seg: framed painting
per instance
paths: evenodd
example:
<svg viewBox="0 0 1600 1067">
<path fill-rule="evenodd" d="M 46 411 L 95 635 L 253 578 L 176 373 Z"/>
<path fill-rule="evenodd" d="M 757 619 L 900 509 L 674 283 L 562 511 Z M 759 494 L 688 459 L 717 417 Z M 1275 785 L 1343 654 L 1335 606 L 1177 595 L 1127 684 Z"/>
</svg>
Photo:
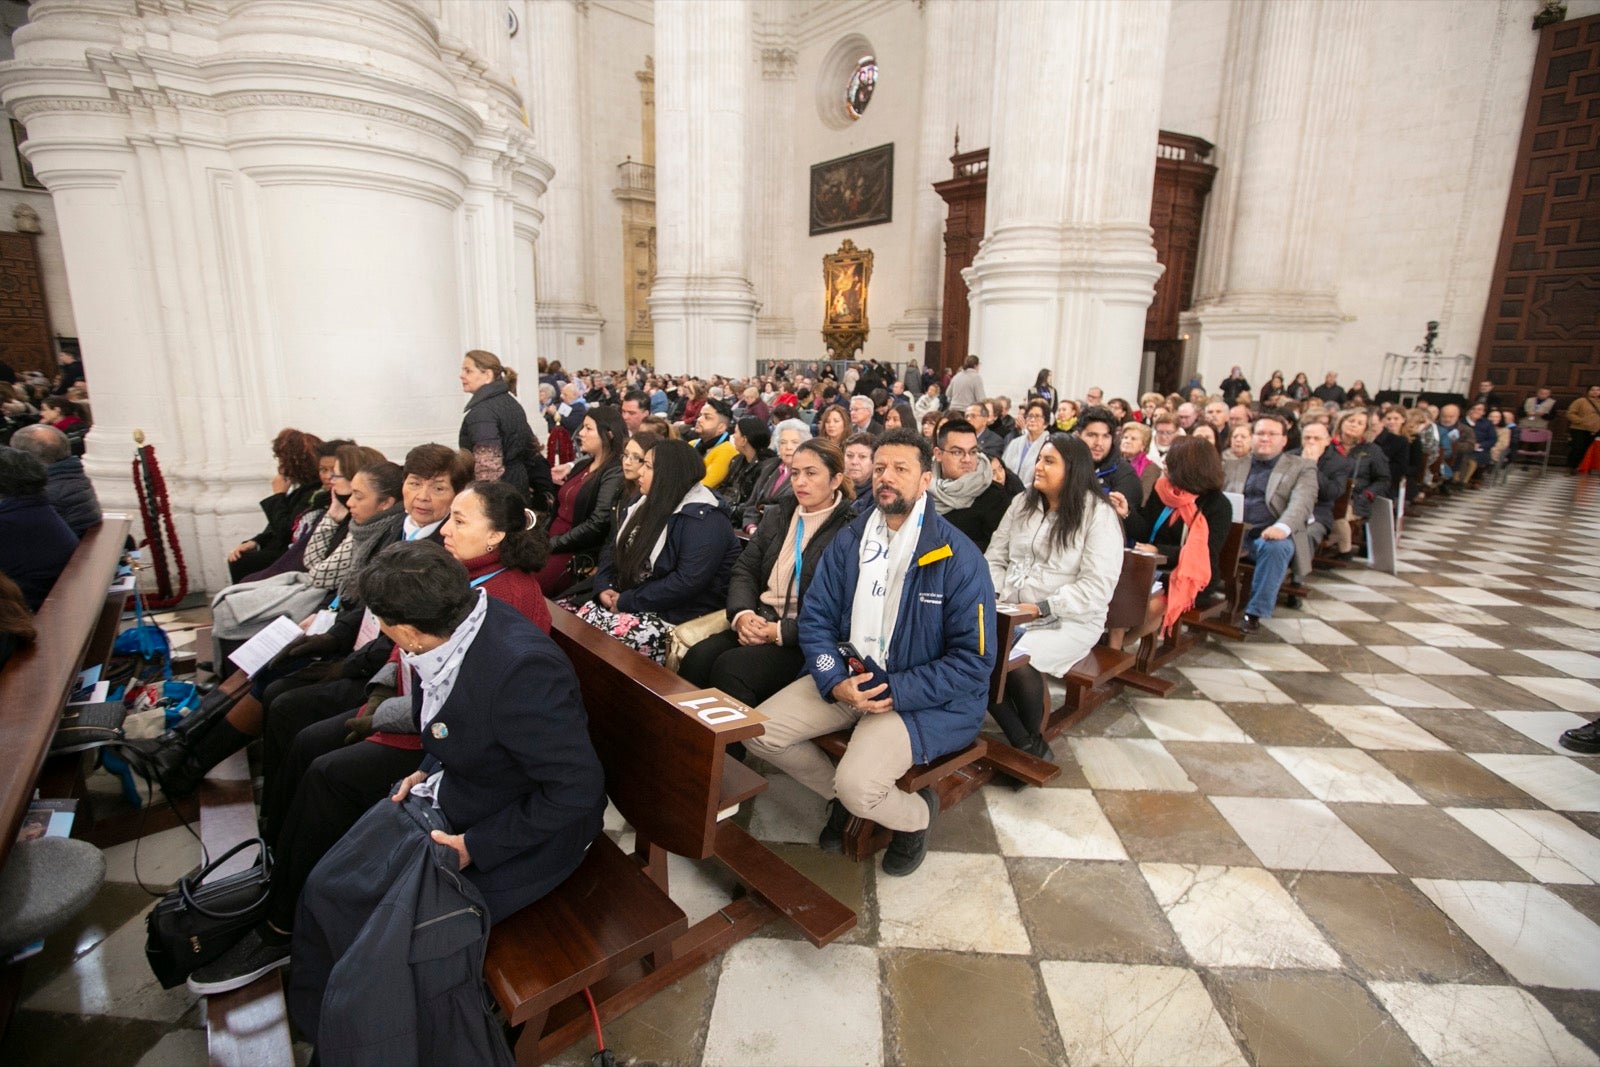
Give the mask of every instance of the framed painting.
<svg viewBox="0 0 1600 1067">
<path fill-rule="evenodd" d="M 863 346 L 870 329 L 867 310 L 868 295 L 874 257 L 871 250 L 858 249 L 850 239 L 845 239 L 838 250 L 823 257 L 825 301 L 823 337 L 832 359 L 847 359 Z"/>
<path fill-rule="evenodd" d="M 858 153 L 813 165 L 811 169 L 809 209 L 810 236 L 892 222 L 893 143 Z"/>
<path fill-rule="evenodd" d="M 18 162 L 21 184 L 27 188 L 41 190 L 47 188 L 37 178 L 30 163 L 21 152 L 21 145 L 27 140 L 27 135 L 24 125 L 12 118 L 10 122 L 16 156 Z"/>
</svg>

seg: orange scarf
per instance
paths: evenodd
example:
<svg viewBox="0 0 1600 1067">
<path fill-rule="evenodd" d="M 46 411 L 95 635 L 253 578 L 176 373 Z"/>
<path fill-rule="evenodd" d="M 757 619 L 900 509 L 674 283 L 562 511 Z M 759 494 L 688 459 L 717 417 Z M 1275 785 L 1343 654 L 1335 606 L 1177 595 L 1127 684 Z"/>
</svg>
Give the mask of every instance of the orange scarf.
<svg viewBox="0 0 1600 1067">
<path fill-rule="evenodd" d="M 1186 529 L 1176 563 L 1169 575 L 1167 593 L 1167 606 L 1163 619 L 1162 635 L 1170 633 L 1182 615 L 1192 607 L 1198 595 L 1211 583 L 1208 523 L 1197 505 L 1197 495 L 1175 488 L 1164 474 L 1156 482 L 1155 489 L 1164 505 L 1172 509 L 1176 517 L 1184 522 Z M 1152 530 L 1151 539 L 1155 537 L 1156 531 Z"/>
</svg>

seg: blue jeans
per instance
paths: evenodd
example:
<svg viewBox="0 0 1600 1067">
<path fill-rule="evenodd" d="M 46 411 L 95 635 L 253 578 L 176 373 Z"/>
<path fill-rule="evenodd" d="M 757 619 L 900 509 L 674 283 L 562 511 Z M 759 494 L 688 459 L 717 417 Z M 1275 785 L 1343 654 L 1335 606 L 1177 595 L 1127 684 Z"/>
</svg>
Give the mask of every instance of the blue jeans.
<svg viewBox="0 0 1600 1067">
<path fill-rule="evenodd" d="M 1249 557 L 1254 563 L 1254 573 L 1250 598 L 1245 608 L 1246 614 L 1259 618 L 1271 618 L 1278 591 L 1293 559 L 1294 547 L 1292 537 L 1274 541 L 1257 536 L 1250 545 Z"/>
</svg>

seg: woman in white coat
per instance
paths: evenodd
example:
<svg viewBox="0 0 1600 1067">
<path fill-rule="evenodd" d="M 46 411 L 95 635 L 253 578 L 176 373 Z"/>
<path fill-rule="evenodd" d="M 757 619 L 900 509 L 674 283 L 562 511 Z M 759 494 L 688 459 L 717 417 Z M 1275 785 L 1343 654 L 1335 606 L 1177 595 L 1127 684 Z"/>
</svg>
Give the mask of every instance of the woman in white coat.
<svg viewBox="0 0 1600 1067">
<path fill-rule="evenodd" d="M 990 542 L 986 555 L 999 602 L 1038 614 L 1028 625 L 1018 647 L 1030 655 L 1031 663 L 1009 673 L 1004 700 L 989 709 L 1013 747 L 1047 759 L 1050 750 L 1040 734 L 1045 692 L 1042 674 L 1063 675 L 1098 642 L 1121 570 L 1124 536 L 1119 519 L 1094 476 L 1094 463 L 1086 445 L 1073 436 L 1056 432 L 1040 449 L 1029 491 L 1012 502 Z"/>
</svg>

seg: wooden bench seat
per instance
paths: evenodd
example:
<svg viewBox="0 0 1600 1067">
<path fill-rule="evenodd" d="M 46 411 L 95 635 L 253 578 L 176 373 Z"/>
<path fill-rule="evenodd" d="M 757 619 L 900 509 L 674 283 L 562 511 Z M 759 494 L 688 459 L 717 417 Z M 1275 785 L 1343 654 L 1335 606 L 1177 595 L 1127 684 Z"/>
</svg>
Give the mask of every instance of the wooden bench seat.
<svg viewBox="0 0 1600 1067">
<path fill-rule="evenodd" d="M 1045 718 L 1042 733 L 1047 740 L 1052 740 L 1069 727 L 1086 717 L 1115 693 L 1119 677 L 1136 666 L 1138 653 L 1123 646 L 1121 633 L 1144 628 L 1150 611 L 1149 603 L 1159 557 L 1153 553 L 1124 550 L 1122 568 L 1106 616 L 1106 634 L 1063 678 L 1067 693 L 1062 705 Z"/>
<path fill-rule="evenodd" d="M 762 716 L 712 691 L 701 690 L 552 604 L 552 635 L 576 668 L 588 715 L 591 740 L 606 774 L 607 795 L 634 830 L 634 850 L 629 856 L 602 834 L 574 876 L 552 893 L 498 924 L 491 930 L 485 968 L 489 988 L 509 1020 L 516 1026 L 515 1055 L 520 1064 L 542 1063 L 591 1031 L 585 990 L 590 990 L 602 1021 L 621 1015 L 772 921 L 786 919 L 813 945 L 824 946 L 856 926 L 856 915 L 729 819 L 740 804 L 766 789 L 766 779 L 727 755 L 726 747 L 762 733 Z M 740 883 L 743 894 L 692 927 L 669 895 L 667 854 L 718 862 Z"/>
</svg>

